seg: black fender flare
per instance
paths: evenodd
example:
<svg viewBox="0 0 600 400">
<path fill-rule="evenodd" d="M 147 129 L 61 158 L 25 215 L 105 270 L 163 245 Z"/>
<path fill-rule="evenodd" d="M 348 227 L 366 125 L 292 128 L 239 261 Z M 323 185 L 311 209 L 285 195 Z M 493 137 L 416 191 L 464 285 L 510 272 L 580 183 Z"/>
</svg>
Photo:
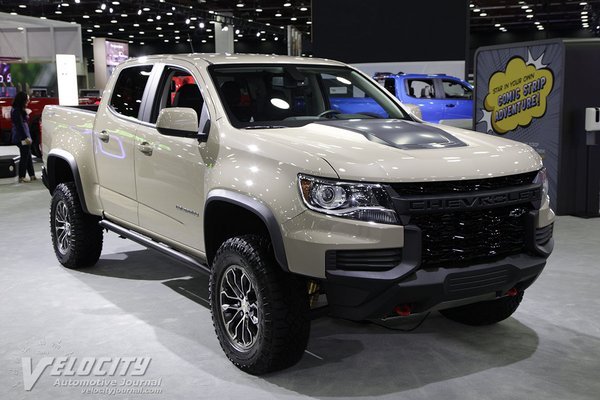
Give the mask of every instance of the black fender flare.
<svg viewBox="0 0 600 400">
<path fill-rule="evenodd" d="M 223 189 L 214 189 L 208 193 L 204 208 L 205 212 L 204 221 L 206 225 L 206 211 L 211 203 L 219 201 L 235 205 L 241 207 L 254 214 L 263 222 L 267 229 L 272 243 L 275 258 L 284 271 L 289 271 L 282 234 L 279 224 L 270 208 L 255 198 L 234 191 Z M 205 236 L 207 231 L 205 225 Z"/>
<path fill-rule="evenodd" d="M 89 214 L 85 199 L 80 175 L 77 163 L 73 155 L 66 151 L 61 149 L 52 149 L 49 153 L 46 162 L 45 170 L 47 175 L 48 187 L 51 195 L 58 184 L 56 180 L 55 165 L 57 160 L 61 160 L 67 163 L 71 170 L 79 199 L 83 211 Z"/>
</svg>

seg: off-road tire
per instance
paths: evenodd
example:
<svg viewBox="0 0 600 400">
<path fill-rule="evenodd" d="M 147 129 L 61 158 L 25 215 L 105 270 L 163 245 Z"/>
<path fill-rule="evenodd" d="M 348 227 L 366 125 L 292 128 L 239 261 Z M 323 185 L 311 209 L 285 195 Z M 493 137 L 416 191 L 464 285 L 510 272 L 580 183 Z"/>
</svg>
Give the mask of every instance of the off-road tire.
<svg viewBox="0 0 600 400">
<path fill-rule="evenodd" d="M 309 304 L 306 283 L 300 278 L 284 272 L 274 259 L 273 253 L 269 240 L 255 235 L 247 235 L 229 239 L 220 246 L 212 264 L 209 288 L 213 324 L 220 344 L 227 357 L 240 369 L 251 374 L 258 375 L 290 367 L 298 362 L 304 353 L 310 333 Z M 241 344 L 235 341 L 228 332 L 226 326 L 226 318 L 220 306 L 228 301 L 221 293 L 224 284 L 224 275 L 232 272 L 247 274 L 247 279 L 252 285 L 246 284 L 241 292 L 250 293 L 249 297 L 255 298 L 257 323 L 252 326 L 256 328 L 255 341 L 248 344 L 249 348 L 240 349 Z M 255 288 L 251 293 L 248 287 Z"/>
<path fill-rule="evenodd" d="M 98 261 L 101 253 L 103 241 L 103 231 L 98 223 L 100 218 L 83 212 L 74 182 L 58 184 L 53 192 L 50 210 L 50 223 L 53 248 L 57 258 L 62 265 L 71 269 L 77 269 L 92 266 Z M 68 223 L 68 234 L 66 238 L 62 238 L 62 233 Z"/>
<path fill-rule="evenodd" d="M 518 308 L 523 298 L 524 292 L 520 292 L 514 296 L 507 296 L 493 300 L 480 302 L 448 309 L 440 310 L 440 313 L 451 320 L 468 325 L 477 326 L 490 325 L 504 320 L 510 317 Z"/>
</svg>

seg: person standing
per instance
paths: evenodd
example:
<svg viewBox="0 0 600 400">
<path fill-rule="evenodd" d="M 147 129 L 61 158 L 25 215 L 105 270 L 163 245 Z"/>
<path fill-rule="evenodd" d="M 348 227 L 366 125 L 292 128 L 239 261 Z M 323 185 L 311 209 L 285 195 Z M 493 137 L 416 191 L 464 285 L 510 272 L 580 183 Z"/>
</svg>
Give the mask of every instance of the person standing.
<svg viewBox="0 0 600 400">
<path fill-rule="evenodd" d="M 29 102 L 29 96 L 24 92 L 18 92 L 13 101 L 11 113 L 12 129 L 11 133 L 12 143 L 18 146 L 20 151 L 19 176 L 19 183 L 27 182 L 37 180 L 34 169 L 31 152 L 31 147 L 32 141 L 28 123 L 28 115 L 26 111 L 26 107 Z M 30 180 L 25 180 L 26 172 L 30 175 Z"/>
</svg>

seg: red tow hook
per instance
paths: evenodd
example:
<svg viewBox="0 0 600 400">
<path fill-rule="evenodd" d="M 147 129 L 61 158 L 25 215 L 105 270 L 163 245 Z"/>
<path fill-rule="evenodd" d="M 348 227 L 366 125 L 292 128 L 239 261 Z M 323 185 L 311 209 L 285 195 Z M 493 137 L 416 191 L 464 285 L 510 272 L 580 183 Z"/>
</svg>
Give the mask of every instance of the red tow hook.
<svg viewBox="0 0 600 400">
<path fill-rule="evenodd" d="M 516 296 L 518 294 L 518 290 L 515 288 L 511 288 L 506 294 L 507 296 L 512 297 Z"/>
<path fill-rule="evenodd" d="M 406 304 L 402 304 L 404 305 L 399 305 L 394 308 L 394 310 L 399 316 L 406 317 L 411 315 L 411 309 L 410 305 Z"/>
</svg>

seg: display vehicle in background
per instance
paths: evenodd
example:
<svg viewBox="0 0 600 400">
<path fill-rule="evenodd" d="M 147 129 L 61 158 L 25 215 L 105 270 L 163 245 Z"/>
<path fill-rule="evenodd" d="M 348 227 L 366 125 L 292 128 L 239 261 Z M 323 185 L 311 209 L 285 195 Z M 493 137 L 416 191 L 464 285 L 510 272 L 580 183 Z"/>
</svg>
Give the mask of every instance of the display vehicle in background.
<svg viewBox="0 0 600 400">
<path fill-rule="evenodd" d="M 41 118 L 44 107 L 48 105 L 59 105 L 59 99 L 55 97 L 37 97 L 32 95 L 29 103 L 27 107 L 30 111 L 29 116 L 29 121 L 30 133 L 32 137 L 31 151 L 34 156 L 38 157 L 42 157 L 41 148 Z M 13 99 L 12 97 L 0 98 L 0 145 L 12 145 L 11 140 L 11 135 L 12 123 L 10 115 Z M 79 105 L 99 105 L 100 97 L 96 96 L 83 96 L 79 98 Z M 38 94 L 43 94 L 40 89 L 34 90 Z"/>
<path fill-rule="evenodd" d="M 238 368 L 256 375 L 291 366 L 302 357 L 309 337 L 311 317 L 324 314 L 359 321 L 438 311 L 456 321 L 472 325 L 492 324 L 507 319 L 518 307 L 526 290 L 541 273 L 553 246 L 552 231 L 554 215 L 549 206 L 547 180 L 540 156 L 527 145 L 465 130 L 416 121 L 390 93 L 357 70 L 339 62 L 283 56 L 194 54 L 144 57 L 120 63 L 109 81 L 97 111 L 48 105 L 43 112 L 44 181 L 51 194 L 51 239 L 57 259 L 68 269 L 94 266 L 101 254 L 104 228 L 209 273 L 209 296 L 214 327 L 224 353 Z"/>
<path fill-rule="evenodd" d="M 472 129 L 473 104 L 472 99 L 473 86 L 467 82 L 456 77 L 440 74 L 435 75 L 421 74 L 406 74 L 402 73 L 392 74 L 386 73 L 376 73 L 373 78 L 406 105 L 414 105 L 420 108 L 422 120 L 429 122 L 445 124 L 468 129 Z"/>
</svg>

